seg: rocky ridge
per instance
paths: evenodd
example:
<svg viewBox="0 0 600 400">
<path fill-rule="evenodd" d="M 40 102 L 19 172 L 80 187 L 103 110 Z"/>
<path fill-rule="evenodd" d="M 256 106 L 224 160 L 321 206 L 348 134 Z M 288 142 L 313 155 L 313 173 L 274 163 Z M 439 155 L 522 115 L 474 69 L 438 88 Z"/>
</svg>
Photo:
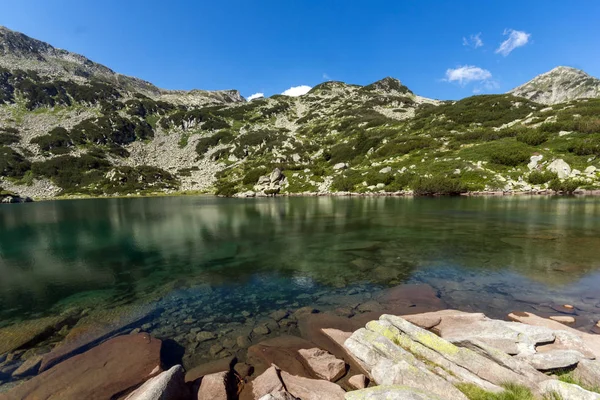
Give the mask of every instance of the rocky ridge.
<svg viewBox="0 0 600 400">
<path fill-rule="evenodd" d="M 199 192 L 229 196 L 252 197 L 264 195 L 346 194 L 376 195 L 490 193 L 549 193 L 600 189 L 600 99 L 580 99 L 594 96 L 595 80 L 580 71 L 561 67 L 508 94 L 474 96 L 457 101 L 439 101 L 418 96 L 397 79 L 388 77 L 365 86 L 329 81 L 313 87 L 305 96 L 293 97 L 277 95 L 248 102 L 236 91 L 167 91 L 140 80 L 123 76 L 84 57 L 1 27 L 0 38 L 0 186 L 28 197 L 139 195 L 158 193 Z M 278 169 L 284 177 L 275 187 L 266 187 L 265 176 Z"/>
</svg>

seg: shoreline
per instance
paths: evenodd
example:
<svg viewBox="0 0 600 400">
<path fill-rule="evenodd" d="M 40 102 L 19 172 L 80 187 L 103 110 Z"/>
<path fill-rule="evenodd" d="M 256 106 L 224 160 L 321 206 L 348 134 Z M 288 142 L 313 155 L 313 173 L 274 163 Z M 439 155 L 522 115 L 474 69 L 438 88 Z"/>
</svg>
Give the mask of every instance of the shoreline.
<svg viewBox="0 0 600 400">
<path fill-rule="evenodd" d="M 244 199 L 257 198 L 312 197 L 393 197 L 416 198 L 449 197 L 491 197 L 532 196 L 573 197 L 600 196 L 600 189 L 592 189 L 590 190 L 578 190 L 572 193 L 557 192 L 550 190 L 510 191 L 479 191 L 462 193 L 457 195 L 431 195 L 423 196 L 415 195 L 411 192 L 388 192 L 382 193 L 378 192 L 372 193 L 350 192 L 313 192 L 291 193 L 282 193 L 275 195 L 269 195 L 253 192 L 252 196 L 246 192 L 242 192 L 232 196 L 221 196 L 213 193 L 199 192 L 184 192 L 164 193 L 160 192 L 149 194 L 137 194 L 110 196 L 99 196 L 77 195 L 62 196 L 38 198 L 34 197 L 34 202 L 42 202 L 59 200 L 79 200 L 102 199 L 152 198 L 167 197 L 207 197 Z"/>
</svg>

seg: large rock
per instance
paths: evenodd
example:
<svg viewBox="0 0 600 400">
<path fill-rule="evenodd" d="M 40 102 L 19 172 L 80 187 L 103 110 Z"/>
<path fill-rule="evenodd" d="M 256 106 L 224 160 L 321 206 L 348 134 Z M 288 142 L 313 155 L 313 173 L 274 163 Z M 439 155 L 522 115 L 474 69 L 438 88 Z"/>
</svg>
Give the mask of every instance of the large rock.
<svg viewBox="0 0 600 400">
<path fill-rule="evenodd" d="M 15 370 L 12 374 L 13 377 L 20 377 L 29 375 L 33 375 L 37 373 L 42 360 L 42 355 L 34 355 L 28 359 Z"/>
<path fill-rule="evenodd" d="M 189 390 L 184 381 L 184 371 L 181 365 L 177 365 L 147 381 L 143 385 L 127 396 L 125 400 L 184 400 L 188 399 L 190 395 Z"/>
<path fill-rule="evenodd" d="M 251 395 L 248 395 L 247 398 L 258 399 L 271 393 L 277 393 L 275 392 L 285 391 L 285 388 L 281 380 L 280 375 L 280 371 L 277 367 L 273 365 L 251 382 Z"/>
<path fill-rule="evenodd" d="M 281 377 L 288 392 L 294 396 L 303 400 L 320 400 L 324 399 L 331 400 L 344 400 L 345 391 L 341 387 L 334 383 L 328 381 L 311 379 L 292 375 L 282 370 L 281 373 Z"/>
<path fill-rule="evenodd" d="M 367 365 L 366 365 L 350 351 L 344 346 L 345 341 L 352 336 L 352 332 L 346 332 L 336 329 L 322 329 L 323 334 L 327 336 L 330 340 L 336 344 L 340 350 L 344 352 L 345 359 L 349 360 L 352 364 L 356 366 L 359 371 L 370 376 L 369 369 Z"/>
<path fill-rule="evenodd" d="M 348 379 L 348 384 L 353 388 L 358 390 L 366 388 L 368 384 L 368 380 L 366 376 L 362 374 L 358 374 L 353 376 Z"/>
<path fill-rule="evenodd" d="M 581 382 L 591 387 L 600 387 L 600 361 L 596 360 L 586 360 L 584 359 L 579 362 L 573 373 L 574 378 L 579 382 Z"/>
<path fill-rule="evenodd" d="M 571 167 L 564 160 L 560 159 L 557 159 L 553 161 L 545 168 L 548 170 L 557 174 L 560 179 L 564 179 L 568 178 L 571 174 Z"/>
<path fill-rule="evenodd" d="M 280 181 L 283 177 L 283 175 L 280 169 L 279 168 L 275 168 L 271 173 L 269 177 L 270 183 L 275 183 Z"/>
<path fill-rule="evenodd" d="M 345 346 L 358 358 L 367 365 L 375 382 L 380 385 L 406 385 L 430 392 L 448 399 L 464 400 L 467 398 L 451 384 L 444 379 L 430 371 L 427 366 L 413 355 L 399 346 L 383 335 L 363 328 L 353 333 L 351 337 L 345 342 Z"/>
<path fill-rule="evenodd" d="M 205 376 L 208 375 L 224 371 L 230 371 L 233 367 L 237 361 L 237 357 L 229 357 L 199 365 L 192 368 L 186 372 L 185 377 L 185 382 L 192 382 Z"/>
<path fill-rule="evenodd" d="M 197 397 L 198 400 L 228 400 L 228 387 L 230 384 L 230 379 L 231 377 L 229 371 L 225 371 L 208 375 L 207 375 L 202 378 Z"/>
<path fill-rule="evenodd" d="M 385 385 L 349 392 L 345 395 L 345 400 L 445 400 L 445 398 L 434 395 L 425 391 L 410 387 L 398 385 Z"/>
<path fill-rule="evenodd" d="M 270 393 L 260 398 L 259 400 L 300 400 L 302 399 L 298 399 L 292 395 L 288 392 L 284 391 L 276 391 L 278 392 Z"/>
<path fill-rule="evenodd" d="M 464 368 L 483 379 L 496 385 L 501 385 L 507 382 L 511 382 L 532 388 L 536 388 L 537 382 L 533 382 L 525 377 L 488 359 L 473 351 L 465 348 L 460 348 L 430 332 L 411 324 L 405 320 L 399 317 L 388 315 L 384 315 L 380 319 L 388 321 L 411 339 L 433 350 L 441 355 L 448 360 Z"/>
<path fill-rule="evenodd" d="M 142 383 L 160 372 L 160 359 L 161 341 L 153 338 L 146 334 L 122 336 L 112 339 L 82 354 L 74 356 L 13 389 L 6 394 L 4 398 L 0 395 L 0 399 L 21 400 L 35 400 L 39 399 L 52 400 L 77 399 L 108 399 Z"/>
<path fill-rule="evenodd" d="M 318 377 L 332 382 L 336 381 L 344 375 L 346 371 L 346 365 L 344 361 L 337 358 L 326 351 L 318 348 L 313 348 L 311 349 L 301 349 L 298 351 L 309 367 L 314 373 Z"/>
<path fill-rule="evenodd" d="M 548 380 L 540 384 L 541 393 L 551 399 L 557 397 L 551 397 L 554 395 L 558 395 L 560 399 L 565 400 L 600 400 L 600 394 L 588 391 L 577 385 L 567 383 L 557 380 Z"/>
<path fill-rule="evenodd" d="M 440 323 L 435 326 L 435 331 L 443 338 L 450 341 L 473 340 L 477 340 L 511 355 L 520 354 L 531 354 L 535 353 L 535 346 L 539 344 L 552 342 L 556 339 L 552 330 L 547 328 L 524 325 L 519 323 L 509 322 L 491 319 L 482 314 L 475 314 L 468 317 L 461 315 L 448 316 L 444 317 Z"/>
<path fill-rule="evenodd" d="M 150 306 L 134 306 L 136 305 L 110 309 L 104 309 L 96 311 L 79 320 L 77 324 L 71 329 L 65 339 L 49 353 L 44 356 L 40 367 L 40 371 L 44 371 L 56 364 L 73 356 L 83 352 L 95 346 L 108 338 L 137 326 L 155 310 Z"/>
<path fill-rule="evenodd" d="M 536 369 L 542 371 L 546 371 L 564 369 L 575 366 L 578 362 L 584 358 L 582 354 L 574 350 L 554 350 L 546 352 L 530 355 L 522 357 L 522 358 Z"/>
<path fill-rule="evenodd" d="M 595 358 L 600 359 L 600 335 L 591 334 L 579 331 L 575 329 L 552 320 L 540 317 L 534 314 L 526 312 L 514 312 L 508 315 L 509 319 L 529 325 L 545 327 L 557 331 L 566 331 L 580 338 L 587 349 Z"/>
<path fill-rule="evenodd" d="M 482 379 L 475 374 L 462 367 L 459 366 L 448 360 L 438 353 L 419 343 L 412 340 L 387 321 L 370 321 L 365 328 L 382 335 L 409 352 L 420 360 L 424 360 L 431 365 L 435 365 L 436 367 L 433 372 L 438 373 L 450 374 L 449 380 L 452 381 L 474 384 L 490 392 L 501 392 L 503 389 L 496 385 Z"/>
</svg>

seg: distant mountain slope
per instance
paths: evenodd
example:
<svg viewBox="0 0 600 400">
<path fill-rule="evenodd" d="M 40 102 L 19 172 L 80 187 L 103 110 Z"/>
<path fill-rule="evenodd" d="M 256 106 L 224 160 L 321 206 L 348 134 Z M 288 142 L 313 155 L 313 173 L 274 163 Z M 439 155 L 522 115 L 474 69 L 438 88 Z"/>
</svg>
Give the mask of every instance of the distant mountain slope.
<svg viewBox="0 0 600 400">
<path fill-rule="evenodd" d="M 420 97 L 396 78 L 388 77 L 365 86 L 329 81 L 317 85 L 304 95 L 297 97 L 278 95 L 246 102 L 237 91 L 168 91 L 136 78 L 126 77 L 88 59 L 0 27 L 0 193 L 11 192 L 38 199 L 59 196 L 105 196 L 193 191 L 231 196 L 256 196 L 276 194 L 355 192 L 366 194 L 407 193 L 426 194 L 456 194 L 468 191 L 513 191 L 547 189 L 570 191 L 579 187 L 600 189 L 600 99 L 576 100 L 547 107 L 539 102 L 554 86 L 571 88 L 571 94 L 587 84 L 582 74 L 560 69 L 547 80 L 547 93 L 539 82 L 536 89 L 510 94 L 472 96 L 458 101 L 441 101 Z M 520 96 L 534 95 L 538 102 Z"/>
<path fill-rule="evenodd" d="M 574 100 L 589 98 L 600 98 L 600 79 L 595 78 L 580 70 L 569 67 L 559 66 L 546 73 L 540 75 L 528 82 L 508 92 L 514 95 L 523 97 L 539 103 L 551 105 Z"/>
<path fill-rule="evenodd" d="M 110 84 L 121 90 L 141 94 L 158 99 L 165 98 L 176 103 L 195 105 L 240 102 L 245 101 L 236 90 L 213 91 L 195 90 L 187 92 L 166 90 L 160 89 L 148 82 L 140 79 L 119 74 L 105 66 L 94 62 L 83 56 L 64 50 L 55 48 L 49 44 L 4 27 L 0 26 L 0 67 L 11 69 L 31 70 L 36 72 L 40 75 L 82 83 L 88 82 L 92 79 Z"/>
</svg>

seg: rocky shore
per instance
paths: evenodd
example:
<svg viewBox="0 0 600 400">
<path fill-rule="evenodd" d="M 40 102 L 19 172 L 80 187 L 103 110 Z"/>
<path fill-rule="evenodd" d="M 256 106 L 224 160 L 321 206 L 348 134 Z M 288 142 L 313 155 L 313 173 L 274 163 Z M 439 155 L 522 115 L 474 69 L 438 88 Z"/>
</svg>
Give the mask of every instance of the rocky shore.
<svg viewBox="0 0 600 400">
<path fill-rule="evenodd" d="M 193 359 L 174 339 L 157 339 L 147 318 L 153 310 L 136 307 L 117 315 L 109 311 L 81 317 L 74 312 L 21 324 L 17 329 L 0 328 L 0 381 L 11 375 L 14 381 L 0 388 L 0 399 L 152 399 L 175 400 L 198 399 L 262 399 L 412 399 L 421 400 L 458 399 L 495 399 L 498 393 L 518 391 L 531 397 L 505 397 L 517 399 L 599 399 L 600 373 L 600 324 L 586 332 L 574 328 L 573 305 L 557 306 L 555 315 L 545 318 L 526 312 L 512 312 L 506 320 L 492 319 L 481 313 L 443 309 L 444 304 L 427 285 L 401 285 L 387 290 L 378 297 L 347 309 L 319 312 L 314 308 L 282 309 L 271 314 L 268 321 L 232 339 L 202 328 L 210 324 L 190 319 L 197 351 L 212 354 L 212 361 L 207 361 L 203 354 Z M 64 331 L 65 338 L 56 344 L 43 341 L 57 331 Z"/>
</svg>

